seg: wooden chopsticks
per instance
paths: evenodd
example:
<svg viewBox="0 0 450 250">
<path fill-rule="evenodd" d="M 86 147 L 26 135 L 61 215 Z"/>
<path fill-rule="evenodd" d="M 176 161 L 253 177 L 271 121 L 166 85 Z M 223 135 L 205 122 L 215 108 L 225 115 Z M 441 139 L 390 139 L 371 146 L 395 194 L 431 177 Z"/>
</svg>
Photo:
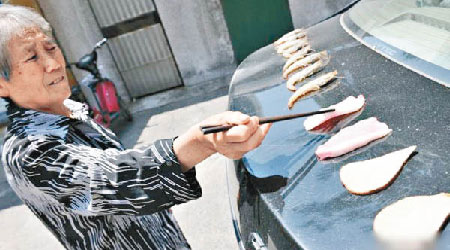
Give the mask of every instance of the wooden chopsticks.
<svg viewBox="0 0 450 250">
<path fill-rule="evenodd" d="M 272 123 L 280 121 L 289 120 L 301 117 L 305 117 L 317 114 L 321 114 L 331 112 L 336 110 L 334 109 L 325 109 L 327 110 L 312 111 L 314 112 L 303 113 L 288 115 L 269 117 L 264 117 L 259 119 L 259 124 L 270 123 Z M 215 125 L 213 126 L 200 126 L 200 129 L 204 135 L 208 134 L 221 132 L 226 131 L 236 125 Z"/>
</svg>

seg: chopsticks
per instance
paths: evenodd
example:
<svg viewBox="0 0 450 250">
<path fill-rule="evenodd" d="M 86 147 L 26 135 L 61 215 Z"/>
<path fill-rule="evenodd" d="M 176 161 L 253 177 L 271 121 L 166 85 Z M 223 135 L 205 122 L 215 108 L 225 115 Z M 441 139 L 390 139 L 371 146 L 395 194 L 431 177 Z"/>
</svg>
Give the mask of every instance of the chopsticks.
<svg viewBox="0 0 450 250">
<path fill-rule="evenodd" d="M 326 113 L 331 112 L 336 110 L 334 109 L 325 109 L 327 110 L 322 110 L 305 113 L 303 113 L 288 115 L 269 117 L 264 117 L 259 119 L 259 124 L 270 123 L 272 123 L 280 121 L 289 120 L 301 117 L 305 117 L 313 115 Z M 200 126 L 201 131 L 204 135 L 226 131 L 236 125 L 215 125 L 213 126 Z"/>
</svg>

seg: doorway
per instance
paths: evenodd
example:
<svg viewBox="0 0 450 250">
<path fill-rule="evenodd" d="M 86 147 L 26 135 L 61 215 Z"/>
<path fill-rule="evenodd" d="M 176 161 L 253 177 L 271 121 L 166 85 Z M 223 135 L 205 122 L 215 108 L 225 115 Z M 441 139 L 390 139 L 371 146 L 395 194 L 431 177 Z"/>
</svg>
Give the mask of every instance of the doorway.
<svg viewBox="0 0 450 250">
<path fill-rule="evenodd" d="M 293 25 L 288 0 L 222 0 L 221 2 L 225 18 L 228 28 L 235 56 L 238 63 L 242 62 L 247 56 L 256 50 L 274 41 L 281 36 L 289 31 L 293 30 Z"/>
</svg>

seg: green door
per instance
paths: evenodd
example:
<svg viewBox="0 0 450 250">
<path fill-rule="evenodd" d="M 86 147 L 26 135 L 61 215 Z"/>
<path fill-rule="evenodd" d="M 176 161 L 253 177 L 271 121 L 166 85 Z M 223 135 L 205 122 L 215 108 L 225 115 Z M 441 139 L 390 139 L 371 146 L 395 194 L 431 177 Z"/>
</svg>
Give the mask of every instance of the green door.
<svg viewBox="0 0 450 250">
<path fill-rule="evenodd" d="M 243 60 L 250 54 L 256 50 L 274 41 L 281 36 L 289 31 L 293 30 L 292 18 L 291 18 L 288 0 L 221 0 L 222 5 L 232 44 L 236 59 L 239 63 Z"/>
</svg>

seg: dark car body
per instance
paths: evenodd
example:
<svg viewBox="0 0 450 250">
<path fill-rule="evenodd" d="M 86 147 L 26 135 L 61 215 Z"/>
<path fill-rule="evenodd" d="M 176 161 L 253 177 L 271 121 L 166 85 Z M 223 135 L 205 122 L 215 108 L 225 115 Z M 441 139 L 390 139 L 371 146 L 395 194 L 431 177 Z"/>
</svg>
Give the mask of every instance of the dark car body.
<svg viewBox="0 0 450 250">
<path fill-rule="evenodd" d="M 430 195 L 450 191 L 450 89 L 395 62 L 363 44 L 348 34 L 341 25 L 343 14 L 329 19 L 311 27 L 307 31 L 309 41 L 314 50 L 328 50 L 331 60 L 323 71 L 337 70 L 342 78 L 335 81 L 324 91 L 299 101 L 291 111 L 287 107 L 287 101 L 292 93 L 287 90 L 281 72 L 286 60 L 276 53 L 272 44 L 253 53 L 241 63 L 231 81 L 229 109 L 263 117 L 314 111 L 337 103 L 349 96 L 365 95 L 366 101 L 365 110 L 350 124 L 374 116 L 394 130 L 390 136 L 350 155 L 330 161 L 319 161 L 315 155 L 315 149 L 329 139 L 330 135 L 308 133 L 303 126 L 304 118 L 274 124 L 262 145 L 228 168 L 230 194 L 239 222 L 237 234 L 248 249 L 258 248 L 258 245 L 272 249 L 376 249 L 377 245 L 372 228 L 374 218 L 381 209 L 405 197 L 420 195 Z M 339 169 L 347 163 L 369 159 L 416 144 L 418 153 L 410 159 L 394 183 L 385 190 L 372 195 L 360 196 L 350 194 L 340 182 Z M 448 227 L 442 231 L 437 244 L 438 249 L 450 249 L 450 231 Z"/>
</svg>

